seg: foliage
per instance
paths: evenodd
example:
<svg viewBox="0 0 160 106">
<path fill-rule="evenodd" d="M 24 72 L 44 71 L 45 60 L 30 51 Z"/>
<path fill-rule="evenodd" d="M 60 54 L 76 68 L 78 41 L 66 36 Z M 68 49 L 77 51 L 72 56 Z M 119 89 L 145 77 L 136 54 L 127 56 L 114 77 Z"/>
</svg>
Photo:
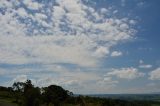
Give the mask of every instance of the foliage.
<svg viewBox="0 0 160 106">
<path fill-rule="evenodd" d="M 43 88 L 36 87 L 32 84 L 31 80 L 27 80 L 25 83 L 21 82 L 15 82 L 12 87 L 1 87 L 0 85 L 0 105 L 5 103 L 2 103 L 8 101 L 13 101 L 14 102 L 20 106 L 160 106 L 160 102 L 158 101 L 150 101 L 144 100 L 146 101 L 140 100 L 128 100 L 105 98 L 96 97 L 86 96 L 81 96 L 73 95 L 73 93 L 69 91 L 64 89 L 60 86 L 55 85 L 51 85 L 47 87 L 43 87 Z M 7 101 L 4 101 L 5 99 Z M 2 99 L 3 101 L 1 101 Z M 15 105 L 14 103 L 13 105 Z M 2 106 L 4 106 L 3 104 Z"/>
<path fill-rule="evenodd" d="M 56 106 L 59 106 L 60 104 L 60 102 L 62 102 L 67 98 L 69 97 L 68 93 L 69 92 L 65 90 L 61 87 L 56 85 L 50 85 L 50 86 L 43 88 L 43 93 L 42 93 L 44 101 L 48 103 L 46 104 L 52 103 Z"/>
<path fill-rule="evenodd" d="M 31 81 L 32 80 L 27 80 L 25 83 L 21 82 L 15 82 L 12 87 L 14 94 L 14 96 L 16 99 L 15 103 L 16 101 L 19 105 L 26 106 L 39 106 L 40 104 L 44 104 L 46 103 L 48 105 L 51 103 L 55 105 L 55 106 L 59 106 L 60 104 L 61 103 L 67 99 L 72 93 L 67 90 L 65 90 L 61 87 L 56 85 L 51 85 L 47 87 L 42 88 L 36 87 L 35 88 Z"/>
</svg>

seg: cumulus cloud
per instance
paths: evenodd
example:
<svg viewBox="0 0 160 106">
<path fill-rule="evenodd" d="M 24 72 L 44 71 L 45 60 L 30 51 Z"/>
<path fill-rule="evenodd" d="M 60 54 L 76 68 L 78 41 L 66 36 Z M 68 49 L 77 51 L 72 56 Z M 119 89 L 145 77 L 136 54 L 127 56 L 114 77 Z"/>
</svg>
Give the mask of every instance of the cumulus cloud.
<svg viewBox="0 0 160 106">
<path fill-rule="evenodd" d="M 23 0 L 23 2 L 26 6 L 26 7 L 30 9 L 37 10 L 42 7 L 42 5 L 35 1 L 31 0 Z"/>
<path fill-rule="evenodd" d="M 106 14 L 110 11 L 105 8 L 101 8 L 100 12 L 102 13 L 100 14 Z"/>
<path fill-rule="evenodd" d="M 150 68 L 153 66 L 149 64 L 142 64 L 138 66 L 141 68 L 147 68 L 145 69 Z"/>
<path fill-rule="evenodd" d="M 122 52 L 118 51 L 113 51 L 111 54 L 112 57 L 121 56 L 122 54 Z"/>
<path fill-rule="evenodd" d="M 114 85 L 118 83 L 118 81 L 112 79 L 112 77 L 104 77 L 104 79 L 100 81 L 98 81 L 98 84 L 107 85 Z"/>
<path fill-rule="evenodd" d="M 142 64 L 145 62 L 143 60 L 139 60 L 139 63 Z"/>
<path fill-rule="evenodd" d="M 84 88 L 84 87 L 86 88 L 81 90 L 84 92 L 85 92 L 89 91 L 90 87 L 89 86 L 85 87 L 86 85 L 88 85 L 92 86 L 96 84 L 91 82 L 99 81 L 100 78 L 101 80 L 101 76 L 99 74 L 92 72 L 89 71 L 87 72 L 80 69 L 78 69 L 72 68 L 74 69 L 67 68 L 64 66 L 57 65 L 53 65 L 49 64 L 51 65 L 42 65 L 37 67 L 41 67 L 39 68 L 36 67 L 38 66 L 33 67 L 23 67 L 8 69 L 3 69 L 5 73 L 0 74 L 3 75 L 4 75 L 13 80 L 11 80 L 7 82 L 6 81 L 4 82 L 2 81 L 1 83 L 6 86 L 13 86 L 11 85 L 15 82 L 24 82 L 28 79 L 30 79 L 36 87 L 37 86 L 43 87 L 48 86 L 54 84 L 59 85 L 74 92 L 79 92 L 79 89 Z M 98 86 L 97 82 L 96 85 Z M 104 84 L 107 86 L 109 85 Z M 11 70 L 13 71 L 10 71 Z M 9 73 L 6 73 L 7 72 Z M 88 91 L 85 91 L 86 90 Z"/>
<path fill-rule="evenodd" d="M 128 79 L 133 79 L 137 78 L 142 77 L 146 74 L 143 73 L 138 71 L 138 69 L 131 67 L 128 68 L 114 69 L 110 72 L 107 73 L 106 76 L 116 76 L 117 78 Z"/>
<path fill-rule="evenodd" d="M 13 79 L 13 82 L 25 82 L 27 79 L 27 75 L 18 75 L 17 77 Z"/>
<path fill-rule="evenodd" d="M 100 47 L 97 48 L 94 55 L 98 57 L 103 57 L 107 55 L 108 53 L 109 55 L 109 51 L 108 48 L 100 46 Z"/>
<path fill-rule="evenodd" d="M 146 68 L 144 69 L 152 68 L 152 65 L 148 64 L 144 64 L 144 62 L 145 61 L 141 60 L 139 62 L 139 68 Z"/>
<path fill-rule="evenodd" d="M 18 8 L 17 13 L 22 17 L 28 17 L 28 14 L 24 8 Z"/>
<path fill-rule="evenodd" d="M 150 75 L 149 79 L 152 80 L 160 80 L 160 68 L 158 68 L 154 70 L 149 73 L 149 77 Z"/>
<path fill-rule="evenodd" d="M 1 63 L 22 64 L 34 62 L 55 63 L 65 63 L 76 64 L 80 66 L 85 66 L 94 67 L 98 65 L 101 59 L 101 58 L 105 57 L 109 54 L 110 48 L 117 44 L 119 41 L 130 39 L 134 33 L 133 29 L 129 27 L 129 20 L 124 18 L 120 19 L 110 18 L 104 18 L 101 14 L 106 12 L 110 10 L 105 9 L 101 9 L 101 13 L 98 13 L 94 8 L 86 6 L 81 0 L 59 0 L 61 1 L 56 1 L 59 5 L 54 6 L 50 8 L 53 12 L 50 14 L 46 14 L 42 12 L 36 12 L 30 13 L 31 10 L 29 11 L 21 7 L 16 10 L 12 2 L 7 2 L 8 5 L 11 5 L 12 12 L 6 10 L 5 14 L 1 14 L 0 23 L 2 26 L 0 29 L 1 32 L 0 35 L 1 40 L 0 45 L 4 45 L 0 47 Z M 35 1 L 24 1 L 24 4 L 28 6 L 28 8 L 42 10 L 38 7 L 43 7 L 42 4 Z M 113 55 L 121 55 L 121 52 L 114 52 Z M 51 19 L 49 23 L 47 20 L 49 15 L 51 15 Z M 34 36 L 35 32 L 39 36 Z M 99 42 L 107 42 L 101 44 Z M 11 36 L 5 36 L 9 34 Z M 26 35 L 28 34 L 31 35 L 31 36 Z M 87 15 L 90 14 L 90 16 Z"/>
<path fill-rule="evenodd" d="M 115 84 L 119 82 L 113 80 L 109 77 L 102 80 L 98 74 L 96 73 L 66 70 L 65 68 L 60 66 L 56 66 L 55 64 L 67 64 L 85 68 L 98 67 L 101 65 L 102 59 L 107 58 L 110 54 L 110 49 L 118 44 L 122 41 L 128 41 L 134 37 L 135 31 L 132 27 L 134 23 L 134 20 L 124 17 L 120 18 L 115 16 L 114 18 L 110 17 L 117 11 L 112 11 L 107 8 L 102 8 L 96 9 L 90 5 L 86 5 L 82 0 L 63 0 L 47 1 L 44 3 L 34 0 L 26 0 L 22 1 L 16 0 L 7 1 L 1 0 L 0 3 L 0 45 L 0 63 L 7 64 L 21 65 L 22 64 L 41 64 L 41 66 L 45 66 L 41 70 L 37 71 L 39 69 L 23 69 L 12 72 L 14 76 L 19 75 L 13 80 L 16 81 L 25 80 L 29 73 L 35 73 L 29 76 L 35 77 L 37 84 L 41 84 L 42 81 L 46 84 L 60 84 L 66 86 L 78 84 L 82 87 L 88 84 L 88 82 L 98 81 L 100 80 L 105 83 L 111 83 Z M 57 81 L 57 77 L 54 78 L 47 73 L 43 77 L 39 71 L 44 71 L 42 70 L 53 72 L 51 75 L 59 73 L 58 79 L 61 80 Z M 122 55 L 118 50 L 114 55 L 115 56 Z M 94 83 L 90 85 L 94 87 Z M 39 73 L 38 75 L 35 74 Z"/>
</svg>

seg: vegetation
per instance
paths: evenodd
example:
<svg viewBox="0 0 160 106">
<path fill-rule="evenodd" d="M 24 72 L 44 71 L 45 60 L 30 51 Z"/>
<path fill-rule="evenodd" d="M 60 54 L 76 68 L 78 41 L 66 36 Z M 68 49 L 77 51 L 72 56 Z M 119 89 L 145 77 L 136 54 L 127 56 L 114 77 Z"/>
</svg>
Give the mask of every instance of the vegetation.
<svg viewBox="0 0 160 106">
<path fill-rule="evenodd" d="M 155 101 L 151 101 L 147 100 L 148 101 L 138 100 L 123 100 L 117 99 L 105 98 L 86 96 L 76 96 L 71 92 L 62 88 L 62 87 L 55 85 L 51 85 L 47 87 L 39 88 L 40 87 L 35 87 L 30 80 L 27 80 L 25 83 L 21 82 L 15 82 L 12 87 L 0 87 L 0 106 L 160 106 L 160 103 Z"/>
</svg>

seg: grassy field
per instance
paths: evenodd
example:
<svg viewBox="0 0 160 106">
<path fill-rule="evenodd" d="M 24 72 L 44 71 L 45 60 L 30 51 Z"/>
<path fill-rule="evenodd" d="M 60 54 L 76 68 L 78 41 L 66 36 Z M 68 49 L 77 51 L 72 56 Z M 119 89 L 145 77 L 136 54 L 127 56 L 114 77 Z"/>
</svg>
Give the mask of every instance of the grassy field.
<svg viewBox="0 0 160 106">
<path fill-rule="evenodd" d="M 0 98 L 0 106 L 19 106 L 17 104 L 13 103 L 11 99 L 6 99 Z"/>
<path fill-rule="evenodd" d="M 13 103 L 11 99 L 4 99 L 0 98 L 0 106 L 19 106 L 17 104 Z M 86 106 L 102 106 L 99 104 L 87 103 Z M 65 106 L 82 106 L 80 104 L 78 105 L 64 104 L 62 105 Z M 160 105 L 156 104 L 151 105 L 154 106 L 160 106 Z M 51 104 L 50 104 L 50 106 L 55 106 Z M 45 106 L 47 105 L 43 105 L 41 106 Z"/>
</svg>

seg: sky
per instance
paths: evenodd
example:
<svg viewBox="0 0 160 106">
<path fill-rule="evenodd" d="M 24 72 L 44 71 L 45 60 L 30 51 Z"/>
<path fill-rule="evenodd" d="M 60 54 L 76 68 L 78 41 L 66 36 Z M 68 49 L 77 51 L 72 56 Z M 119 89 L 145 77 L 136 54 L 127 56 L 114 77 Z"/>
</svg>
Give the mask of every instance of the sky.
<svg viewBox="0 0 160 106">
<path fill-rule="evenodd" d="M 160 7 L 160 0 L 0 0 L 0 86 L 11 86 L 15 82 L 25 82 L 28 78 L 32 81 L 34 85 L 42 87 L 54 84 L 59 85 L 66 89 L 71 91 L 76 94 L 105 94 L 128 93 L 151 93 L 160 92 L 160 32 L 160 13 L 159 15 Z"/>
</svg>

